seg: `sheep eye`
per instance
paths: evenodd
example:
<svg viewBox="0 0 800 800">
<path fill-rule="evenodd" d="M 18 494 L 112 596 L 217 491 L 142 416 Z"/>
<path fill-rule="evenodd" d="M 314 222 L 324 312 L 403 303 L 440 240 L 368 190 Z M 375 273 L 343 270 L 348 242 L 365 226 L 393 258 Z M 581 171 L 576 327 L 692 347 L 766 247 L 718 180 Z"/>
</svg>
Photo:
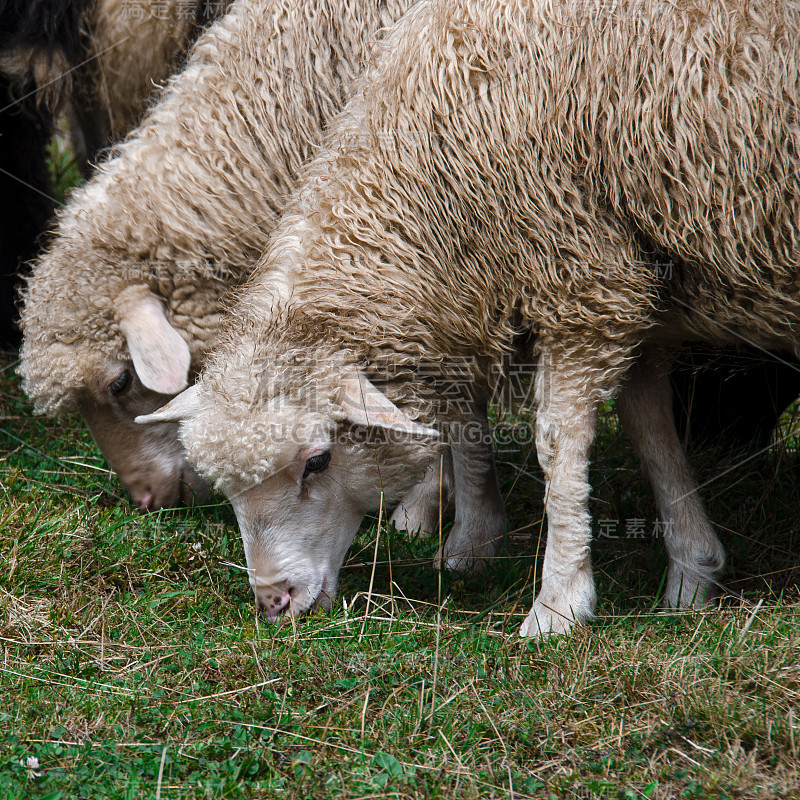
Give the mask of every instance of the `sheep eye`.
<svg viewBox="0 0 800 800">
<path fill-rule="evenodd" d="M 309 475 L 313 473 L 318 473 L 323 471 L 329 466 L 331 455 L 330 451 L 326 451 L 307 460 L 303 476 L 304 480 Z"/>
<path fill-rule="evenodd" d="M 131 376 L 129 370 L 125 369 L 114 381 L 108 384 L 107 389 L 108 393 L 114 396 L 121 394 L 129 385 Z"/>
</svg>

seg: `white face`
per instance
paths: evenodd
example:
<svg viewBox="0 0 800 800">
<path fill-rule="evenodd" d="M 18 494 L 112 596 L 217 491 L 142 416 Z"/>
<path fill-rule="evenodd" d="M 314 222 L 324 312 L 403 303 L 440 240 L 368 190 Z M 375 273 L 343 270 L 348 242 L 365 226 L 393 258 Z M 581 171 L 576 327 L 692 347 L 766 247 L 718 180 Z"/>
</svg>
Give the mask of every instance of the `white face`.
<svg viewBox="0 0 800 800">
<path fill-rule="evenodd" d="M 338 444 L 324 444 L 299 447 L 287 466 L 255 487 L 230 496 L 242 534 L 250 581 L 259 607 L 270 620 L 284 614 L 299 615 L 314 607 L 328 609 L 336 591 L 339 570 L 365 513 L 380 503 L 380 484 L 374 465 L 360 463 L 364 454 Z"/>
<path fill-rule="evenodd" d="M 382 499 L 391 506 L 419 482 L 441 449 L 435 444 L 436 431 L 416 424 L 367 380 L 355 372 L 340 383 L 322 409 L 312 410 L 276 392 L 269 402 L 252 405 L 227 398 L 224 391 L 209 398 L 201 381 L 159 411 L 140 420 L 145 423 L 182 421 L 181 437 L 191 461 L 228 496 L 235 510 L 243 538 L 248 570 L 258 604 L 270 620 L 286 614 L 297 616 L 316 606 L 327 610 L 335 594 L 339 570 L 365 513 L 378 508 Z"/>
<path fill-rule="evenodd" d="M 97 445 L 130 494 L 134 505 L 144 511 L 206 502 L 209 491 L 207 486 L 188 463 L 178 436 L 178 424 L 141 426 L 134 423 L 137 416 L 150 413 L 162 406 L 169 397 L 151 390 L 143 385 L 132 362 L 110 361 L 95 369 L 96 381 L 83 392 L 79 409 Z"/>
<path fill-rule="evenodd" d="M 178 437 L 177 426 L 142 426 L 135 423 L 135 417 L 153 412 L 187 385 L 191 361 L 188 345 L 168 319 L 163 302 L 145 286 L 132 286 L 120 293 L 115 302 L 119 323 L 130 356 L 125 361 L 103 359 L 93 364 L 90 378 L 80 398 L 80 411 L 99 447 L 130 493 L 134 503 L 143 511 L 206 501 L 208 488 L 188 463 Z"/>
<path fill-rule="evenodd" d="M 205 501 L 209 489 L 188 463 L 178 437 L 178 425 L 137 426 L 136 417 L 150 414 L 186 388 L 192 376 L 192 344 L 197 351 L 199 343 L 183 317 L 183 329 L 176 328 L 165 298 L 152 292 L 146 284 L 134 284 L 121 289 L 113 299 L 102 298 L 94 305 L 79 298 L 53 297 L 40 276 L 36 283 L 41 297 L 30 296 L 23 314 L 24 337 L 20 370 L 30 396 L 44 409 L 76 408 L 82 415 L 100 449 L 140 509 L 147 511 Z"/>
</svg>

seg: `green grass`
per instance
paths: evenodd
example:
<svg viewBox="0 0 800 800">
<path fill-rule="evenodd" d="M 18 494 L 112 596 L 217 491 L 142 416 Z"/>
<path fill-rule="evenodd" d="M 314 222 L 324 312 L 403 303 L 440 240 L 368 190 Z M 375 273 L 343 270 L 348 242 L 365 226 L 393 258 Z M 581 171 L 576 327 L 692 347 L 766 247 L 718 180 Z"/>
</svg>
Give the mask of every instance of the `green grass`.
<svg viewBox="0 0 800 800">
<path fill-rule="evenodd" d="M 609 408 L 604 415 L 594 455 L 592 514 L 599 534 L 601 520 L 615 520 L 620 538 L 596 537 L 593 552 L 600 599 L 597 621 L 566 639 L 526 642 L 515 634 L 532 600 L 532 580 L 541 552 L 541 477 L 529 444 L 499 447 L 501 479 L 513 527 L 502 559 L 482 577 L 440 577 L 430 564 L 438 543 L 382 531 L 375 551 L 376 523 L 364 524 L 343 570 L 339 600 L 331 612 L 276 626 L 258 620 L 241 566 L 245 559 L 232 512 L 225 503 L 188 511 L 138 515 L 78 420 L 33 419 L 8 357 L 0 365 L 0 798 L 385 798 L 737 798 L 800 797 L 800 630 L 798 626 L 798 471 L 796 454 L 778 448 L 719 477 L 733 456 L 713 453 L 700 460 L 697 473 L 733 562 L 725 579 L 730 594 L 720 608 L 701 613 L 662 613 L 656 601 L 666 562 L 661 541 L 653 537 L 654 505 Z M 626 538 L 627 520 L 644 519 L 645 538 Z"/>
<path fill-rule="evenodd" d="M 57 135 L 52 138 L 47 148 L 47 162 L 54 189 L 54 198 L 57 205 L 63 205 L 67 198 L 70 190 L 75 186 L 81 183 L 82 179 L 79 166 L 73 154 L 67 131 L 68 126 L 66 119 L 61 119 L 60 124 L 61 129 Z"/>
</svg>

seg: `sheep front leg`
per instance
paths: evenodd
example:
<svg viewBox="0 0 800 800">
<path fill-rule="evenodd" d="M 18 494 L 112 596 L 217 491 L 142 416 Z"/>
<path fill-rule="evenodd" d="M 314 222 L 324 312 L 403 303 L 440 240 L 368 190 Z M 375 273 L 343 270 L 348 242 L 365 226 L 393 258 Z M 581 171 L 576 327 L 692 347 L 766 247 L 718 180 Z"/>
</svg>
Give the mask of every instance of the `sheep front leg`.
<svg viewBox="0 0 800 800">
<path fill-rule="evenodd" d="M 669 560 L 669 566 L 664 603 L 671 607 L 703 607 L 715 595 L 719 575 L 725 563 L 724 550 L 706 516 L 675 428 L 668 375 L 668 361 L 654 353 L 645 353 L 634 367 L 629 380 L 618 397 L 617 408 L 623 427 L 637 450 L 644 470 L 652 485 L 662 523 Z"/>
<path fill-rule="evenodd" d="M 499 488 L 487 417 L 484 406 L 457 429 L 457 438 L 451 442 L 451 452 L 429 467 L 423 479 L 403 499 L 393 513 L 391 521 L 399 531 L 435 533 L 442 515 L 453 502 L 455 507 L 455 520 L 445 545 L 435 559 L 435 567 L 440 569 L 443 554 L 445 569 L 457 572 L 481 569 L 495 554 L 504 535 L 507 524 L 503 499 Z"/>
<path fill-rule="evenodd" d="M 424 534 L 432 534 L 437 531 L 440 519 L 449 507 L 453 490 L 453 468 L 451 455 L 447 453 L 442 456 L 441 463 L 438 459 L 427 469 L 423 478 L 402 500 L 393 513 L 391 520 L 397 530 L 411 533 L 420 532 Z"/>
<path fill-rule="evenodd" d="M 537 455 L 545 477 L 545 506 L 548 522 L 548 530 L 540 591 L 521 629 L 521 636 L 568 633 L 574 623 L 582 623 L 592 618 L 596 599 L 590 556 L 591 529 L 588 502 L 590 487 L 588 481 L 589 450 L 595 434 L 597 414 L 597 398 L 602 395 L 592 383 L 605 373 L 601 370 L 581 369 L 564 357 L 555 362 L 544 352 L 538 366 L 535 385 L 537 409 L 536 426 Z"/>
<path fill-rule="evenodd" d="M 455 521 L 446 542 L 436 560 L 437 568 L 444 557 L 444 566 L 449 570 L 457 572 L 480 569 L 494 556 L 505 533 L 507 523 L 504 502 L 499 487 L 485 405 L 481 405 L 459 430 L 451 444 L 452 450 L 455 503 Z"/>
</svg>

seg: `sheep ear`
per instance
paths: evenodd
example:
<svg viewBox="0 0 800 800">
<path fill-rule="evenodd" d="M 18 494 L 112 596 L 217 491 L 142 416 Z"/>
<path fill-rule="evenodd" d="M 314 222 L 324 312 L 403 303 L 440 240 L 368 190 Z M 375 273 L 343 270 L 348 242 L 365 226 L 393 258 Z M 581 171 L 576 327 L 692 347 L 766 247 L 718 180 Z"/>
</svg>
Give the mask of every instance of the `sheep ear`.
<svg viewBox="0 0 800 800">
<path fill-rule="evenodd" d="M 124 290 L 116 300 L 120 329 L 126 339 L 137 374 L 144 386 L 160 394 L 173 395 L 185 389 L 188 384 L 191 356 L 188 346 L 176 329 L 168 322 L 163 303 L 145 286 L 135 286 Z"/>
<path fill-rule="evenodd" d="M 191 418 L 197 415 L 203 408 L 203 402 L 199 392 L 199 386 L 195 384 L 187 389 L 151 414 L 136 416 L 135 422 L 141 424 L 173 422 L 177 422 Z"/>
<path fill-rule="evenodd" d="M 434 429 L 417 424 L 395 405 L 360 372 L 355 372 L 344 379 L 338 393 L 337 399 L 350 423 L 367 426 L 374 426 L 421 435 L 439 436 L 439 432 Z"/>
</svg>

